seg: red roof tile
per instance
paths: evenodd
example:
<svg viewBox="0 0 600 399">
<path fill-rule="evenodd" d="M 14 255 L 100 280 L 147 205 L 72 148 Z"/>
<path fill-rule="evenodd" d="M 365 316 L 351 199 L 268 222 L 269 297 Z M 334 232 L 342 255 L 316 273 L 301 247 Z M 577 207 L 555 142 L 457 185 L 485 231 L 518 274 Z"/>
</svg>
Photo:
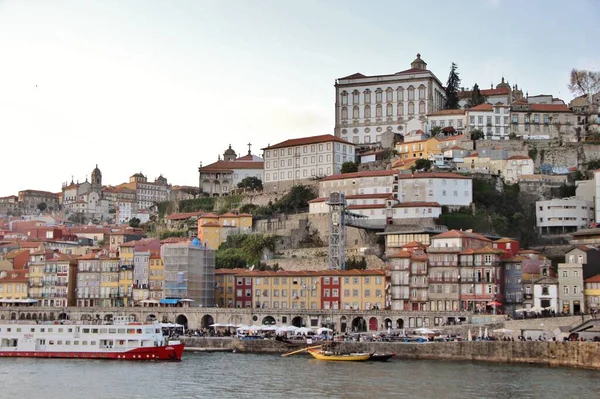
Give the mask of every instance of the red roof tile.
<svg viewBox="0 0 600 399">
<path fill-rule="evenodd" d="M 389 258 L 410 258 L 411 256 L 410 252 L 404 251 L 401 251 L 397 252 L 387 256 Z"/>
<path fill-rule="evenodd" d="M 600 274 L 598 274 L 584 280 L 585 283 L 600 283 Z"/>
<path fill-rule="evenodd" d="M 438 207 L 442 206 L 439 203 L 435 202 L 402 202 L 395 205 L 394 204 L 394 208 L 399 208 L 418 207 Z"/>
<path fill-rule="evenodd" d="M 398 178 L 403 180 L 414 179 L 431 179 L 435 178 L 448 179 L 467 179 L 471 180 L 472 178 L 468 176 L 465 176 L 454 173 L 416 173 L 412 174 L 400 174 Z"/>
<path fill-rule="evenodd" d="M 364 78 L 368 77 L 362 74 L 357 72 L 357 73 L 352 74 L 342 78 L 338 78 L 341 79 L 355 79 Z"/>
<path fill-rule="evenodd" d="M 235 169 L 264 169 L 264 162 L 260 162 L 232 161 L 228 161 L 220 160 L 216 162 L 200 168 L 201 172 L 216 171 L 232 171 Z"/>
<path fill-rule="evenodd" d="M 352 210 L 371 209 L 379 209 L 384 208 L 387 206 L 384 204 L 358 204 L 356 205 L 348 205 L 345 209 Z"/>
<path fill-rule="evenodd" d="M 345 144 L 355 145 L 351 143 L 338 137 L 329 134 L 314 136 L 294 139 L 290 139 L 268 147 L 262 149 L 265 150 L 284 148 L 312 144 L 322 143 L 329 142 L 337 142 Z"/>
<path fill-rule="evenodd" d="M 468 109 L 468 111 L 493 111 L 493 107 L 491 104 L 487 104 L 487 103 L 485 104 L 480 104 L 474 107 Z"/>
<path fill-rule="evenodd" d="M 515 155 L 508 158 L 506 159 L 509 160 L 531 160 L 531 158 L 529 156 L 525 155 Z"/>
<path fill-rule="evenodd" d="M 483 96 L 487 97 L 491 96 L 504 95 L 508 95 L 510 92 L 510 88 L 506 87 L 500 87 L 502 88 L 492 89 L 481 89 L 480 91 Z M 471 96 L 471 91 L 462 91 L 458 93 L 458 94 L 460 98 L 467 98 Z"/>
<path fill-rule="evenodd" d="M 320 180 L 325 181 L 335 180 L 356 178 L 369 177 L 374 177 L 387 176 L 398 175 L 398 171 L 394 170 L 376 170 L 372 171 L 363 171 L 343 174 L 339 174 L 326 177 Z"/>
<path fill-rule="evenodd" d="M 440 138 L 439 141 L 443 142 L 445 141 L 460 140 L 464 138 L 464 135 L 460 134 L 462 135 L 457 135 L 444 138 Z"/>
<path fill-rule="evenodd" d="M 189 213 L 184 213 L 172 214 L 168 216 L 167 217 L 168 220 L 184 220 L 188 219 L 192 217 L 199 217 L 204 213 L 202 212 L 187 212 Z"/>
</svg>

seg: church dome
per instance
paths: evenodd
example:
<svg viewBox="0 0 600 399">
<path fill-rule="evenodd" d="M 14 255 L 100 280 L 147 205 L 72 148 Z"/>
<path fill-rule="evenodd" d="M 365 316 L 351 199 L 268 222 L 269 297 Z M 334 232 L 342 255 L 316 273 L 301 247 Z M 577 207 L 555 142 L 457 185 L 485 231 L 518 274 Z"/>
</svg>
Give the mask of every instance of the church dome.
<svg viewBox="0 0 600 399">
<path fill-rule="evenodd" d="M 224 153 L 224 155 L 236 155 L 235 151 L 232 148 L 230 144 L 229 147 Z"/>
<path fill-rule="evenodd" d="M 419 53 L 418 52 L 417 57 L 411 64 L 411 69 L 421 69 L 425 70 L 427 65 L 427 63 L 423 60 L 421 58 L 421 54 Z"/>
<path fill-rule="evenodd" d="M 496 87 L 496 89 L 505 88 L 506 88 L 510 89 L 510 85 L 506 82 L 505 81 L 504 77 L 502 77 L 501 83 L 499 83 Z"/>
</svg>

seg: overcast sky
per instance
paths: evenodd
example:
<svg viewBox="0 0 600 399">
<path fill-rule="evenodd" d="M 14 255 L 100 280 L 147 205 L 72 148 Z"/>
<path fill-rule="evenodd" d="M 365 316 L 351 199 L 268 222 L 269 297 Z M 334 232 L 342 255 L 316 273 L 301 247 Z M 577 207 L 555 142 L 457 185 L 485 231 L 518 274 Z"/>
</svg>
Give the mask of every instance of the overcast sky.
<svg viewBox="0 0 600 399">
<path fill-rule="evenodd" d="M 451 62 L 457 62 L 463 86 L 497 84 L 502 76 L 531 94 L 552 94 L 567 101 L 572 98 L 566 87 L 571 67 L 595 69 L 600 65 L 600 0 L 542 0 L 406 1 L 304 0 L 300 1 L 216 0 L 212 1 L 90 0 L 0 0 L 0 196 L 16 194 L 24 188 L 60 192 L 62 181 L 85 180 L 97 163 L 103 174 L 103 183 L 115 185 L 127 181 L 129 176 L 140 171 L 153 180 L 162 173 L 173 184 L 197 185 L 197 165 L 213 163 L 230 143 L 238 153 L 246 154 L 248 141 L 257 155 L 261 148 L 290 138 L 332 133 L 334 124 L 334 80 L 353 73 L 384 74 L 407 69 L 418 52 L 441 81 L 446 82 Z"/>
</svg>

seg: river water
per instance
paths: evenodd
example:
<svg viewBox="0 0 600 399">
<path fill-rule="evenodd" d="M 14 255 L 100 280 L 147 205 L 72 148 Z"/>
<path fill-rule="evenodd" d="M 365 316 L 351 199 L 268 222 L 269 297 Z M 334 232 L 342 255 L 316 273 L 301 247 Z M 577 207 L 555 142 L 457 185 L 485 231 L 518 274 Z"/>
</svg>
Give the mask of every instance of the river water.
<svg viewBox="0 0 600 399">
<path fill-rule="evenodd" d="M 157 362 L 144 363 L 94 360 L 26 359 L 0 358 L 0 398 L 23 399 L 85 399 L 108 398 L 120 399 L 141 398 L 389 398 L 437 399 L 452 398 L 587 398 L 596 397 L 600 391 L 600 371 L 550 368 L 530 365 L 514 365 L 462 362 L 411 360 L 394 359 L 386 363 L 341 363 L 317 361 L 304 355 L 299 355 L 283 358 L 278 355 L 264 355 L 233 353 L 195 353 L 185 352 L 183 361 L 177 363 Z"/>
</svg>

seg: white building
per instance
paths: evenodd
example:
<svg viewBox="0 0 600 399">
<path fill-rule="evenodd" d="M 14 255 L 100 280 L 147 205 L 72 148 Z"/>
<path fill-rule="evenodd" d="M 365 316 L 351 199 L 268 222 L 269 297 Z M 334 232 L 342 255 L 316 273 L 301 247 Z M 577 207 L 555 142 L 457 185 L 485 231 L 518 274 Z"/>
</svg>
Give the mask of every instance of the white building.
<svg viewBox="0 0 600 399">
<path fill-rule="evenodd" d="M 398 180 L 398 171 L 394 170 L 379 170 L 375 171 L 365 171 L 342 174 L 338 174 L 324 178 L 319 183 L 319 197 L 328 198 L 332 192 L 341 192 L 345 194 L 347 199 L 351 196 L 361 195 L 382 194 L 386 194 L 391 197 Z"/>
<path fill-rule="evenodd" d="M 137 209 L 148 209 L 158 204 L 158 203 L 168 201 L 170 198 L 170 192 L 171 188 L 167 181 L 167 179 L 161 175 L 153 182 L 149 182 L 146 176 L 141 173 L 136 173 L 130 177 L 129 183 L 125 183 L 116 187 L 119 188 L 127 188 L 136 192 Z"/>
<path fill-rule="evenodd" d="M 504 179 L 507 183 L 518 183 L 519 179 L 521 175 L 534 175 L 534 162 L 529 156 L 523 155 L 516 155 L 508 158 L 502 171 Z"/>
<path fill-rule="evenodd" d="M 440 127 L 442 133 L 451 132 L 457 132 L 462 134 L 467 124 L 466 113 L 465 109 L 446 109 L 448 110 L 443 110 L 433 113 L 427 114 L 427 132 L 431 134 L 434 127 Z"/>
<path fill-rule="evenodd" d="M 494 89 L 493 85 L 488 89 L 479 88 L 481 93 L 489 103 L 494 104 L 499 102 L 506 105 L 510 105 L 513 102 L 519 100 L 523 97 L 523 93 L 516 84 L 511 88 L 510 84 L 505 81 L 503 76 L 501 82 Z M 460 100 L 459 104 L 462 109 L 467 105 L 468 101 L 471 96 L 471 91 L 460 90 L 459 95 Z"/>
<path fill-rule="evenodd" d="M 316 179 L 340 173 L 342 164 L 346 162 L 355 162 L 355 145 L 334 135 L 322 135 L 288 140 L 263 149 L 265 160 L 264 166 L 265 176 L 263 184 L 264 190 L 286 190 L 297 184 L 301 184 Z"/>
<path fill-rule="evenodd" d="M 356 144 L 365 144 L 381 142 L 381 135 L 386 132 L 403 134 L 415 130 L 425 130 L 426 120 L 426 115 L 441 110 L 445 103 L 445 91 L 443 85 L 429 69 L 418 53 L 416 58 L 409 69 L 392 74 L 369 76 L 357 73 L 336 80 L 335 89 L 336 94 L 335 111 L 335 135 Z"/>
<path fill-rule="evenodd" d="M 556 199 L 541 201 L 536 201 L 536 224 L 539 230 L 540 234 L 567 233 L 575 231 L 581 228 L 588 228 L 594 220 L 595 214 L 593 202 L 575 197 L 570 198 Z"/>
<path fill-rule="evenodd" d="M 255 155 L 251 154 L 251 144 L 248 144 L 249 148 L 247 156 L 237 157 L 237 155 L 230 145 L 223 155 L 223 161 L 219 157 L 218 161 L 206 166 L 200 166 L 199 171 L 199 180 L 203 193 L 212 196 L 228 195 L 230 191 L 238 188 L 238 184 L 244 179 L 248 177 L 254 177 L 264 182 L 264 163 L 263 159 Z"/>
<path fill-rule="evenodd" d="M 554 312 L 559 313 L 558 302 L 558 292 L 557 288 L 558 284 L 558 280 L 554 278 L 545 276 L 533 282 L 533 307 L 539 309 L 550 310 L 554 310 Z"/>
<path fill-rule="evenodd" d="M 136 202 L 128 200 L 118 200 L 116 204 L 116 220 L 117 224 L 124 224 L 129 222 L 132 218 L 137 209 Z"/>
<path fill-rule="evenodd" d="M 510 105 L 503 104 L 499 102 L 493 105 L 491 104 L 482 104 L 466 110 L 466 116 L 468 123 L 468 128 L 469 132 L 476 130 L 480 130 L 484 132 L 486 139 L 499 140 L 508 140 L 510 132 Z"/>
<path fill-rule="evenodd" d="M 416 174 L 400 174 L 398 184 L 397 193 L 392 193 L 400 203 L 421 202 L 434 202 L 444 206 L 448 206 L 457 208 L 470 205 L 472 201 L 472 178 L 453 173 L 418 173 Z"/>
</svg>

